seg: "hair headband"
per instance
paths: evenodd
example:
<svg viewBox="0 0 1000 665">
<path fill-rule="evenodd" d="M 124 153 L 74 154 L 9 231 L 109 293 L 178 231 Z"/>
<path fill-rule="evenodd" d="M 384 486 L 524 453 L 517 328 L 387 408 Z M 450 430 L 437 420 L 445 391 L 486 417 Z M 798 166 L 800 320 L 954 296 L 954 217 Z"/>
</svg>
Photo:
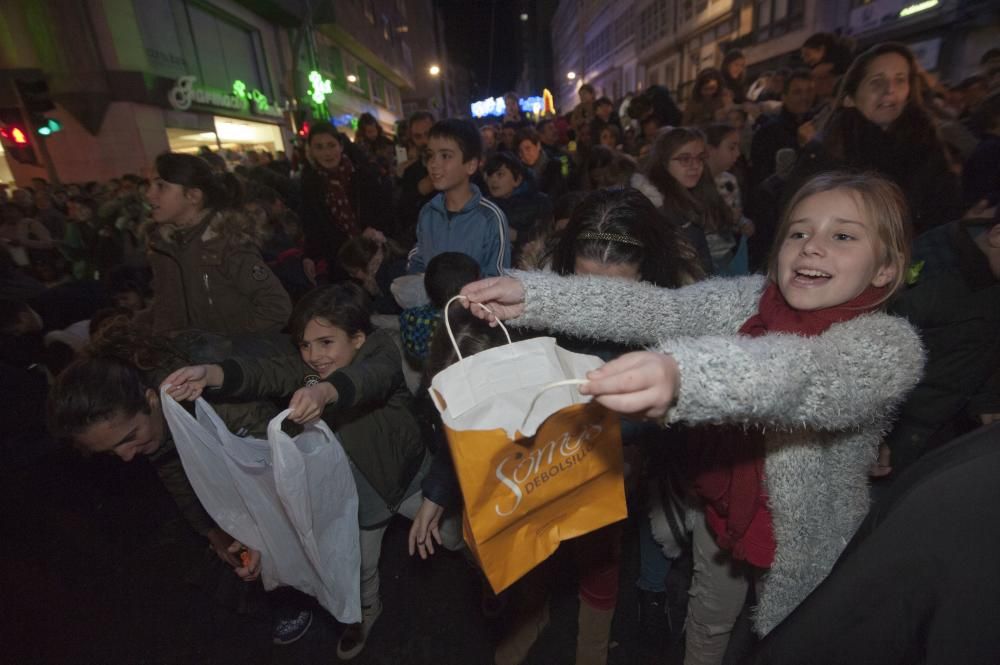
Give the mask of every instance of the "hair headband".
<svg viewBox="0 0 1000 665">
<path fill-rule="evenodd" d="M 641 241 L 633 237 L 625 235 L 612 233 L 585 231 L 577 236 L 577 240 L 599 240 L 619 243 L 642 248 L 644 245 Z"/>
</svg>

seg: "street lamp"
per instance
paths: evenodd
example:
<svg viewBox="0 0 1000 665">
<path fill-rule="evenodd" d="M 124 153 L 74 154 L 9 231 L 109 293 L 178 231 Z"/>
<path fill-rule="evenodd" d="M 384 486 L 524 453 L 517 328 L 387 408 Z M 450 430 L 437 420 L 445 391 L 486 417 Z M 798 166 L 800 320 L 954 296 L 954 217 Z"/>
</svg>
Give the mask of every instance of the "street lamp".
<svg viewBox="0 0 1000 665">
<path fill-rule="evenodd" d="M 576 73 L 573 71 L 569 71 L 566 75 L 567 79 L 573 81 L 576 77 Z"/>
<path fill-rule="evenodd" d="M 439 66 L 435 64 L 436 65 L 431 65 L 428 70 L 428 71 L 430 75 L 435 77 L 439 75 L 441 70 Z"/>
<path fill-rule="evenodd" d="M 520 19 L 523 23 L 524 22 L 528 21 L 529 17 L 527 13 L 521 13 L 520 15 Z"/>
</svg>

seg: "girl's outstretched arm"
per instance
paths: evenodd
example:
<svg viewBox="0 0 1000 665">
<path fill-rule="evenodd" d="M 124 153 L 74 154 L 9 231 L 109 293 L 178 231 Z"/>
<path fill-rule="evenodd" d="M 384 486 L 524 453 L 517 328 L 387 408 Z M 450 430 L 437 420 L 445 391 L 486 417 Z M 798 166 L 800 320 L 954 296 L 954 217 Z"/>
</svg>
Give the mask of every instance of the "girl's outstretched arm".
<svg viewBox="0 0 1000 665">
<path fill-rule="evenodd" d="M 511 272 L 524 288 L 523 312 L 511 322 L 518 326 L 551 330 L 585 338 L 608 340 L 624 344 L 654 344 L 664 339 L 677 337 L 732 334 L 755 313 L 766 282 L 763 276 L 711 279 L 677 289 L 670 289 L 618 279 L 583 276 L 562 277 L 550 273 L 530 272 Z"/>
<path fill-rule="evenodd" d="M 668 340 L 659 349 L 676 359 L 681 379 L 676 402 L 667 415 L 667 422 L 760 424 L 785 429 L 800 427 L 825 430 L 839 430 L 872 424 L 886 418 L 920 379 L 924 362 L 924 352 L 918 334 L 904 319 L 875 313 L 834 325 L 820 336 L 807 337 L 785 334 L 752 338 L 737 336 L 689 338 Z"/>
</svg>

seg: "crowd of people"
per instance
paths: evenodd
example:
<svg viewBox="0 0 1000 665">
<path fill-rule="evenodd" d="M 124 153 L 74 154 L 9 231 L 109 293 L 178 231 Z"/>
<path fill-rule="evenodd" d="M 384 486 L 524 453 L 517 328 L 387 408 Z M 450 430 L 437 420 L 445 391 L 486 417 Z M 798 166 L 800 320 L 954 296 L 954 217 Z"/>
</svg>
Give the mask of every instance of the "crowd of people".
<svg viewBox="0 0 1000 665">
<path fill-rule="evenodd" d="M 347 451 L 359 496 L 362 622 L 345 627 L 336 650 L 342 660 L 358 656 L 382 610 L 378 564 L 386 525 L 398 514 L 410 520 L 409 554 L 426 558 L 442 548 L 469 555 L 461 531 L 462 495 L 428 386 L 433 376 L 465 355 L 504 343 L 494 321 L 507 319 L 518 336 L 554 335 L 562 346 L 606 360 L 580 390 L 623 416 L 630 507 L 638 526 L 640 631 L 636 639 L 654 649 L 684 633 L 686 663 L 805 662 L 904 662 L 963 635 L 964 662 L 988 662 L 999 646 L 977 601 L 963 613 L 942 597 L 996 587 L 989 572 L 936 587 L 939 599 L 894 586 L 900 602 L 858 623 L 841 597 L 867 573 L 858 551 L 905 552 L 928 527 L 918 520 L 879 542 L 882 517 L 865 520 L 870 504 L 908 507 L 893 489 L 918 474 L 940 480 L 928 463 L 947 442 L 1000 419 L 1000 49 L 983 54 L 980 72 L 952 86 L 932 79 L 903 44 L 883 43 L 857 53 L 849 40 L 819 33 L 802 44 L 802 68 L 769 71 L 750 82 L 743 53 L 727 52 L 719 68 L 700 71 L 682 109 L 661 85 L 613 101 L 582 84 L 579 105 L 561 115 L 528 119 L 513 96 L 496 125 L 414 112 L 391 138 L 371 115 L 362 116 L 353 141 L 330 123 L 316 122 L 295 154 L 233 153 L 161 154 L 148 179 L 132 173 L 110 182 L 56 185 L 40 179 L 11 192 L 1 188 L 0 327 L 3 371 L 10 396 L 0 427 L 7 445 L 25 445 L 48 430 L 85 452 L 149 458 L 185 518 L 209 543 L 228 574 L 252 583 L 261 575 L 261 555 L 223 531 L 203 508 L 185 475 L 163 414 L 160 387 L 179 402 L 207 397 L 233 433 L 265 437 L 268 421 L 287 405 L 293 424 L 325 421 Z M 606 663 L 619 589 L 622 529 L 614 524 L 570 542 L 579 574 L 577 665 Z M 497 665 L 522 663 L 550 619 L 542 571 L 549 561 L 497 597 L 484 581 L 483 611 L 509 613 L 511 627 L 494 648 Z M 317 610 L 299 594 L 272 598 L 274 643 L 288 644 L 306 633 Z M 694 559 L 688 599 L 666 598 L 666 574 L 682 555 Z M 671 625 L 668 608 L 688 603 L 685 627 Z M 490 308 L 444 309 L 459 294 Z M 752 628 L 738 640 L 738 618 L 750 611 Z M 450 341 L 440 323 L 446 313 L 456 334 Z"/>
</svg>

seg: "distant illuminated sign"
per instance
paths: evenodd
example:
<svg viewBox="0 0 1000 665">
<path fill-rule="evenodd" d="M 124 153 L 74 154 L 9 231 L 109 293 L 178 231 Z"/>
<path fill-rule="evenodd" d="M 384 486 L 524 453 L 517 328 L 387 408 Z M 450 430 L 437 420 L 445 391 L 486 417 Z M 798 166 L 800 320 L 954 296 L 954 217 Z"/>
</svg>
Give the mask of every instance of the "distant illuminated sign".
<svg viewBox="0 0 1000 665">
<path fill-rule="evenodd" d="M 329 119 L 332 124 L 337 127 L 349 127 L 356 132 L 360 119 L 350 114 L 344 114 L 339 116 L 331 116 Z"/>
<path fill-rule="evenodd" d="M 904 7 L 899 13 L 899 17 L 903 18 L 915 14 L 931 9 L 939 5 L 939 0 L 925 0 L 925 1 Z"/>
<path fill-rule="evenodd" d="M 204 87 L 196 84 L 196 76 L 184 76 L 177 79 L 174 86 L 168 93 L 168 102 L 174 108 L 181 111 L 186 111 L 195 103 L 205 106 L 222 108 L 240 112 L 251 110 L 251 101 L 253 105 L 252 111 L 257 114 L 281 118 L 282 112 L 274 106 L 262 92 L 256 89 L 248 89 L 244 82 L 236 80 L 229 91 Z"/>
<path fill-rule="evenodd" d="M 489 98 L 476 102 L 471 105 L 471 112 L 473 117 L 478 118 L 490 116 L 501 116 L 505 113 L 506 105 L 503 97 L 498 97 L 494 98 Z M 523 111 L 529 113 L 540 114 L 545 106 L 543 98 L 539 96 L 531 96 L 533 97 L 522 98 L 518 100 L 519 108 Z"/>
<path fill-rule="evenodd" d="M 553 97 L 551 91 L 547 89 L 543 89 L 543 114 L 555 114 L 555 109 Z"/>
</svg>

